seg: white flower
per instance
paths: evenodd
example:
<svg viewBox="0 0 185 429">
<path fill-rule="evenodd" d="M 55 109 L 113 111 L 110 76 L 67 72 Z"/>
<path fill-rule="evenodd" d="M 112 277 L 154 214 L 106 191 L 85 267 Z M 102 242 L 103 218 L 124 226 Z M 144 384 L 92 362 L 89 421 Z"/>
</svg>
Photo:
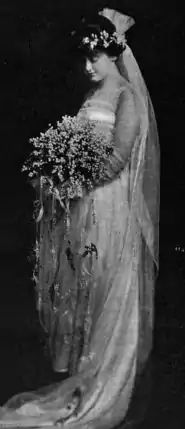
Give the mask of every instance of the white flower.
<svg viewBox="0 0 185 429">
<path fill-rule="evenodd" d="M 108 39 L 109 38 L 109 34 L 104 30 L 100 33 L 100 37 L 104 39 Z"/>
<path fill-rule="evenodd" d="M 90 41 L 89 37 L 86 37 L 82 39 L 82 41 L 84 44 L 88 44 Z"/>
<path fill-rule="evenodd" d="M 103 45 L 106 49 L 107 48 L 109 47 L 109 43 L 108 42 L 104 40 Z"/>
<path fill-rule="evenodd" d="M 109 139 L 95 133 L 95 126 L 87 121 L 83 121 L 76 118 L 72 118 L 67 115 L 63 117 L 61 122 L 57 121 L 57 128 L 48 130 L 45 133 L 41 133 L 39 137 L 29 140 L 35 148 L 23 167 L 22 171 L 29 171 L 29 177 L 33 177 L 36 175 L 41 177 L 40 183 L 43 190 L 45 186 L 49 186 L 50 193 L 54 193 L 56 186 L 56 177 L 62 185 L 64 181 L 69 180 L 69 185 L 66 189 L 61 187 L 58 191 L 62 202 L 62 198 L 74 198 L 74 195 L 83 196 L 82 190 L 85 182 L 90 187 L 96 177 L 101 176 L 103 164 L 102 158 L 107 159 L 106 148 L 109 143 Z M 52 162 L 50 169 L 50 173 L 46 173 L 45 169 L 50 161 Z M 93 47 L 96 43 L 96 40 L 93 40 Z M 81 173 L 81 167 L 86 170 Z M 88 171 L 88 177 L 86 177 L 85 171 Z"/>
<path fill-rule="evenodd" d="M 100 40 L 103 45 L 103 47 L 108 48 L 111 43 L 114 42 L 119 45 L 123 45 L 124 46 L 126 42 L 125 36 L 123 35 L 121 35 L 116 32 L 114 32 L 110 37 L 109 33 L 104 30 L 100 33 L 99 38 L 96 34 L 92 33 L 89 37 L 85 37 L 82 39 L 82 43 L 89 45 L 91 50 L 93 50 Z"/>
</svg>

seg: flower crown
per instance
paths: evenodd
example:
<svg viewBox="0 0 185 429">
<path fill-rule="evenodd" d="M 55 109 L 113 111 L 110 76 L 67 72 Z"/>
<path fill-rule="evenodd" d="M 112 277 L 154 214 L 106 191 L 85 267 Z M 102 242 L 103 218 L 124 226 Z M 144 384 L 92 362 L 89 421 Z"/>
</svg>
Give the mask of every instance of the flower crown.
<svg viewBox="0 0 185 429">
<path fill-rule="evenodd" d="M 84 37 L 82 40 L 82 44 L 84 45 L 88 45 L 91 51 L 92 50 L 98 45 L 102 45 L 103 47 L 107 49 L 113 42 L 120 46 L 122 46 L 124 47 L 126 43 L 126 40 L 124 35 L 120 35 L 116 32 L 115 32 L 111 35 L 107 32 L 104 30 L 102 31 L 101 31 L 99 35 L 93 34 L 93 33 L 89 36 Z"/>
</svg>

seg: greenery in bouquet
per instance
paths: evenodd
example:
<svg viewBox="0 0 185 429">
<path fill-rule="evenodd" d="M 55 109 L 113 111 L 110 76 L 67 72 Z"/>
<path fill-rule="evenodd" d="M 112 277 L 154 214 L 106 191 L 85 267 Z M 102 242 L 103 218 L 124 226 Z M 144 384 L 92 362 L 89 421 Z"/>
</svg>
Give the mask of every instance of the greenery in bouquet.
<svg viewBox="0 0 185 429">
<path fill-rule="evenodd" d="M 39 178 L 41 187 L 45 187 L 51 193 L 56 193 L 60 196 L 60 200 L 67 199 L 71 199 L 83 196 L 83 189 L 92 189 L 94 183 L 96 183 L 104 177 L 105 162 L 113 150 L 112 139 L 102 133 L 97 131 L 96 125 L 91 121 L 77 117 L 64 116 L 60 123 L 58 120 L 56 128 L 50 125 L 45 133 L 41 133 L 39 137 L 32 138 L 28 141 L 33 145 L 34 149 L 29 156 L 27 160 L 22 167 L 22 171 L 27 171 L 29 179 Z"/>
</svg>

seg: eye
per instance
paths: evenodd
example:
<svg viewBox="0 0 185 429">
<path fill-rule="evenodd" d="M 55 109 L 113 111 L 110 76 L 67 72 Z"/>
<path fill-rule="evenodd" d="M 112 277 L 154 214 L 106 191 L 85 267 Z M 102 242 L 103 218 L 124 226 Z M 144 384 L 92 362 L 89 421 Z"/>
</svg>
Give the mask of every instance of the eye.
<svg viewBox="0 0 185 429">
<path fill-rule="evenodd" d="M 96 62 L 100 59 L 100 55 L 97 55 L 93 57 L 93 61 Z"/>
</svg>

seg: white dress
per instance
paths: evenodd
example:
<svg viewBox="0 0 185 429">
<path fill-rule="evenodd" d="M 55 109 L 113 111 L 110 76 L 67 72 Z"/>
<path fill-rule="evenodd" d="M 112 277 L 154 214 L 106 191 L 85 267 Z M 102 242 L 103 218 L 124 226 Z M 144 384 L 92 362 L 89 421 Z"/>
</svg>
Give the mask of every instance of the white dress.
<svg viewBox="0 0 185 429">
<path fill-rule="evenodd" d="M 152 247 L 153 227 L 148 213 L 139 209 L 143 197 L 142 190 L 142 172 L 139 168 L 139 161 L 135 169 L 136 160 L 144 154 L 146 142 L 141 139 L 141 132 L 137 131 L 133 142 L 132 151 L 123 168 L 114 176 L 101 186 L 97 186 L 88 194 L 74 204 L 71 211 L 69 236 L 65 239 L 63 217 L 51 234 L 59 253 L 59 266 L 57 282 L 60 286 L 60 299 L 57 304 L 54 318 L 50 303 L 43 309 L 43 323 L 50 332 L 53 341 L 52 346 L 55 352 L 54 366 L 60 370 L 69 367 L 71 375 L 68 379 L 57 386 L 50 387 L 45 395 L 30 393 L 30 403 L 27 403 L 29 394 L 22 394 L 10 400 L 0 415 L 0 422 L 16 421 L 19 427 L 42 426 L 54 426 L 56 421 L 60 421 L 61 427 L 80 429 L 98 428 L 112 428 L 125 419 L 134 387 L 136 374 L 141 372 L 148 358 L 152 345 L 153 313 L 153 292 L 154 286 L 153 267 L 154 261 L 149 246 Z M 97 123 L 97 128 L 103 130 L 110 136 L 117 125 L 117 103 L 123 88 L 121 88 L 111 102 L 95 96 L 85 103 L 80 113 L 84 114 Z M 41 260 L 43 268 L 40 272 L 40 281 L 44 285 L 52 281 L 50 238 L 47 221 L 43 219 L 42 229 Z M 70 240 L 77 276 L 74 272 L 65 253 Z M 119 123 L 120 140 L 124 142 L 125 122 L 122 129 Z M 83 258 L 78 257 L 88 248 L 92 250 Z M 79 279 L 85 281 L 85 286 L 78 289 Z M 142 229 L 142 214 L 143 213 L 143 231 Z M 144 227 L 147 233 L 144 238 Z"/>
</svg>

